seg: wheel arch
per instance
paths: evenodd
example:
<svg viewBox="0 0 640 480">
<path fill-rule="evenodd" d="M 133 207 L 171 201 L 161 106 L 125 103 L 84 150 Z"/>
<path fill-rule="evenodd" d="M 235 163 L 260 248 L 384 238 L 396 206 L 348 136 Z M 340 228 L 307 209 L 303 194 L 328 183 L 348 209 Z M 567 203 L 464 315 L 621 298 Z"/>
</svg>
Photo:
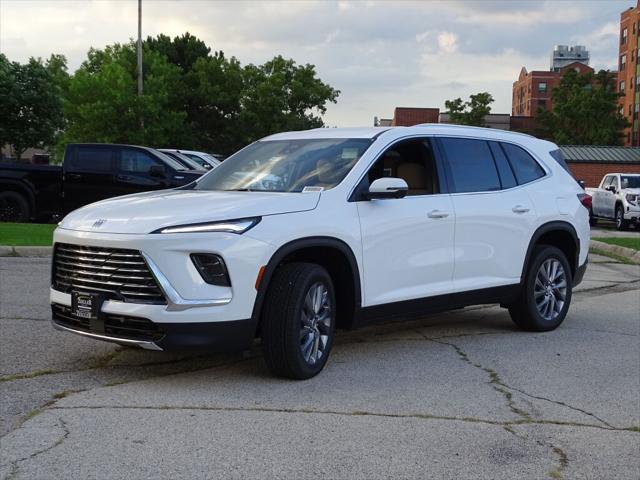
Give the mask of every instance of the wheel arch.
<svg viewBox="0 0 640 480">
<path fill-rule="evenodd" d="M 572 270 L 572 278 L 575 278 L 576 273 L 579 266 L 580 244 L 579 238 L 574 227 L 569 222 L 563 221 L 553 221 L 544 224 L 537 228 L 531 239 L 526 253 L 521 275 L 521 284 L 524 283 L 525 276 L 535 247 L 542 244 L 554 246 L 562 250 L 565 254 Z"/>
<path fill-rule="evenodd" d="M 337 307 L 337 327 L 342 328 L 351 328 L 356 325 L 361 306 L 361 284 L 358 264 L 354 253 L 347 243 L 334 237 L 315 236 L 297 239 L 283 245 L 272 255 L 266 266 L 259 285 L 252 313 L 252 320 L 256 327 L 256 333 L 259 331 L 263 306 L 268 289 L 274 273 L 280 265 L 294 261 L 307 261 L 321 265 L 327 269 L 333 281 L 336 295 Z"/>
</svg>

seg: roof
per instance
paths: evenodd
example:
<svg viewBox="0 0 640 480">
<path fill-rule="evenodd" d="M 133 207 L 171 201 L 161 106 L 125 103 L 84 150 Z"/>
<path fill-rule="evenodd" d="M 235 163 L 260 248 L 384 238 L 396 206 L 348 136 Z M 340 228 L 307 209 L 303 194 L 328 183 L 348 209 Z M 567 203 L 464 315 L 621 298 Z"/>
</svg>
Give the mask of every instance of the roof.
<svg viewBox="0 0 640 480">
<path fill-rule="evenodd" d="M 293 131 L 278 133 L 266 137 L 260 140 L 278 140 L 301 139 L 306 139 L 349 138 L 364 138 L 369 139 L 373 138 L 389 129 L 389 127 L 358 127 L 354 128 L 320 128 L 308 130 Z"/>
<path fill-rule="evenodd" d="M 613 163 L 640 164 L 640 147 L 601 146 L 569 145 L 564 145 L 559 147 L 564 157 L 567 162 L 602 163 Z"/>
</svg>

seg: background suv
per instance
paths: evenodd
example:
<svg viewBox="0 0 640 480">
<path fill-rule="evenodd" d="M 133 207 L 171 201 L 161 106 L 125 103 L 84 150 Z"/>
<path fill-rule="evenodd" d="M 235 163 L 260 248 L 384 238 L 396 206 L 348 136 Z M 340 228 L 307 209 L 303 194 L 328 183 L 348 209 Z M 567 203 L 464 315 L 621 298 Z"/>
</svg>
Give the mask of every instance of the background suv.
<svg viewBox="0 0 640 480">
<path fill-rule="evenodd" d="M 525 135 L 496 130 L 435 124 L 405 128 L 324 129 L 276 134 L 245 147 L 209 173 L 185 187 L 106 200 L 80 209 L 67 216 L 56 230 L 51 295 L 54 324 L 57 328 L 104 340 L 162 350 L 191 348 L 225 350 L 245 348 L 261 336 L 267 366 L 276 374 L 293 378 L 307 378 L 319 373 L 328 359 L 336 328 L 352 328 L 388 317 L 405 317 L 477 304 L 498 303 L 507 308 L 514 322 L 525 330 L 542 331 L 555 329 L 567 315 L 573 287 L 581 281 L 587 265 L 590 197 L 554 159 L 557 146 Z"/>
</svg>

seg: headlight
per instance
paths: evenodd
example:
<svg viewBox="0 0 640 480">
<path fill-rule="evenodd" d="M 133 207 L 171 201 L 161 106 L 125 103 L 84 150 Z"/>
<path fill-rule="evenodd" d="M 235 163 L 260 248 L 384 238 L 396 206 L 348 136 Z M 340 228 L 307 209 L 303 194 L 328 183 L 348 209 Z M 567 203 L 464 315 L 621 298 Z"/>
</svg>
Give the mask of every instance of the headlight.
<svg viewBox="0 0 640 480">
<path fill-rule="evenodd" d="M 626 197 L 627 202 L 632 203 L 630 204 L 636 205 L 638 202 L 638 195 L 632 194 L 626 194 L 625 199 Z"/>
<path fill-rule="evenodd" d="M 260 222 L 261 218 L 259 217 L 252 218 L 248 218 L 224 221 L 200 223 L 165 227 L 152 232 L 150 233 L 160 233 L 164 234 L 173 233 L 192 233 L 215 232 L 220 232 L 242 234 L 250 229 Z"/>
</svg>

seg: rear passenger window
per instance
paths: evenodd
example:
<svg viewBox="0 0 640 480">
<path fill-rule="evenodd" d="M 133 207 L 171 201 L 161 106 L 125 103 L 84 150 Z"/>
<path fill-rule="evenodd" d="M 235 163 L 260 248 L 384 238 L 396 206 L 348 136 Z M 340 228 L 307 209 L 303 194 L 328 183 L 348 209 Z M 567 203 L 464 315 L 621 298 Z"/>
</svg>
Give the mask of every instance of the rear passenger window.
<svg viewBox="0 0 640 480">
<path fill-rule="evenodd" d="M 112 162 L 114 150 L 106 148 L 85 146 L 77 146 L 77 154 L 72 166 L 76 170 L 86 172 L 97 172 L 95 173 L 111 172 L 112 168 Z"/>
<path fill-rule="evenodd" d="M 512 170 L 504 153 L 499 144 L 495 142 L 489 142 L 490 147 L 497 167 L 503 189 L 515 187 L 517 183 Z"/>
<path fill-rule="evenodd" d="M 506 143 L 501 143 L 502 146 L 509 160 L 517 180 L 518 184 L 523 184 L 528 183 L 544 176 L 544 171 L 532 156 L 523 149 L 514 145 Z"/>
<path fill-rule="evenodd" d="M 477 192 L 500 190 L 500 182 L 492 154 L 486 141 L 480 140 L 457 138 L 442 138 L 441 142 L 445 152 L 448 167 L 452 193 Z"/>
</svg>

